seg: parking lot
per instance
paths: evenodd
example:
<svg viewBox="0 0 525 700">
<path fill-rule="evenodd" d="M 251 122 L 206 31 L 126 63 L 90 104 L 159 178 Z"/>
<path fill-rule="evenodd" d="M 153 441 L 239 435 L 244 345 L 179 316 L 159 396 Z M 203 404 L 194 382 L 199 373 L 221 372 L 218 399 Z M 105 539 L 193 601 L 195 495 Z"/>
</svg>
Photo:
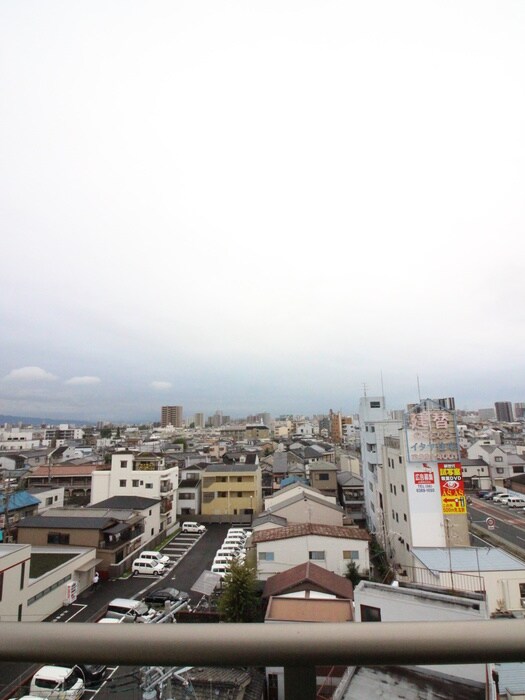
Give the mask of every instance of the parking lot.
<svg viewBox="0 0 525 700">
<path fill-rule="evenodd" d="M 192 587 L 203 571 L 210 569 L 215 553 L 225 536 L 229 526 L 211 524 L 203 535 L 178 533 L 161 551 L 171 559 L 166 572 L 163 576 L 141 575 L 129 576 L 114 580 L 102 581 L 94 588 L 84 591 L 75 602 L 58 610 L 48 618 L 48 622 L 62 623 L 73 622 L 93 622 L 103 617 L 108 604 L 113 598 L 129 598 L 142 599 L 148 591 L 169 587 L 173 587 L 189 593 L 191 604 L 196 604 L 202 595 L 191 591 Z M 39 666 L 17 663 L 3 663 L 0 669 L 0 700 L 5 700 L 28 693 L 28 681 Z M 120 677 L 123 670 L 110 666 L 103 682 L 97 687 L 87 688 L 84 696 L 89 698 L 107 691 L 108 683 L 115 683 L 114 677 Z M 124 688 L 118 690 L 120 696 L 128 685 L 135 688 L 135 698 L 137 683 L 133 677 L 136 669 L 125 679 Z M 112 692 L 113 696 L 116 691 L 113 686 Z"/>
</svg>

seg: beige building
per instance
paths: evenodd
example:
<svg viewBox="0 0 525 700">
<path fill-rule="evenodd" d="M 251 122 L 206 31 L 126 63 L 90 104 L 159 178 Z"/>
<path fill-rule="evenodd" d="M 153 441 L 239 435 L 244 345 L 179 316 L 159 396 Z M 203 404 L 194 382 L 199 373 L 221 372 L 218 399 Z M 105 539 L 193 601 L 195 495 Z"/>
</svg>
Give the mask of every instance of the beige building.
<svg viewBox="0 0 525 700">
<path fill-rule="evenodd" d="M 259 466 L 254 464 L 237 464 L 231 465 L 215 464 L 207 467 L 204 472 L 202 482 L 202 505 L 201 512 L 203 516 L 242 515 L 250 515 L 260 512 L 262 505 L 262 495 L 261 470 Z"/>
<path fill-rule="evenodd" d="M 74 602 L 76 596 L 91 585 L 97 562 L 94 548 L 77 547 L 73 548 L 57 546 L 33 547 L 27 544 L 0 544 L 0 622 L 23 621 L 40 622 L 68 602 Z"/>
<path fill-rule="evenodd" d="M 161 427 L 164 428 L 170 425 L 174 427 L 183 427 L 183 406 L 162 406 L 161 411 Z"/>
</svg>

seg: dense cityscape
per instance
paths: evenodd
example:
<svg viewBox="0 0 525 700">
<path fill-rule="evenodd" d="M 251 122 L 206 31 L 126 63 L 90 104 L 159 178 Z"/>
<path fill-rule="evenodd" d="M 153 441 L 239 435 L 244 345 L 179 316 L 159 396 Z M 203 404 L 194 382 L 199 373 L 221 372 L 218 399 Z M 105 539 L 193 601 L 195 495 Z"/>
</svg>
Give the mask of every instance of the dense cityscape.
<svg viewBox="0 0 525 700">
<path fill-rule="evenodd" d="M 161 406 L 158 421 L 151 424 L 44 425 L 5 424 L 0 432 L 1 508 L 1 620 L 22 622 L 66 619 L 76 604 L 91 611 L 85 621 L 120 619 L 132 613 L 118 609 L 117 586 L 163 580 L 144 599 L 147 605 L 129 621 L 157 622 L 220 619 L 227 622 L 385 622 L 486 620 L 523 617 L 525 601 L 525 447 L 525 403 L 496 402 L 494 407 L 469 412 L 456 410 L 453 397 L 425 399 L 396 410 L 386 410 L 383 396 L 362 396 L 356 413 L 346 416 L 337 411 L 311 416 L 273 416 L 264 412 L 233 420 L 218 410 L 208 417 L 201 412 L 186 416 L 181 405 Z M 359 697 L 359 688 L 388 683 L 408 689 L 419 684 L 443 697 L 485 697 L 503 683 L 517 687 L 516 664 L 449 664 L 429 677 L 421 666 L 416 680 L 400 667 L 394 669 L 348 668 L 317 669 L 316 687 L 349 698 Z M 283 668 L 267 667 L 265 675 L 254 670 L 248 681 L 255 697 L 284 698 Z M 159 678 L 147 667 L 131 689 L 143 693 L 150 685 L 167 697 L 178 697 L 172 671 Z M 224 688 L 214 669 L 184 670 L 182 689 L 212 682 L 219 696 Z M 114 690 L 116 667 L 89 682 L 89 666 L 81 666 L 83 683 L 96 694 Z M 248 576 L 245 609 L 228 603 L 228 593 Z M 97 608 L 93 600 L 111 586 L 112 598 Z M 240 670 L 232 669 L 236 684 L 248 682 Z M 13 693 L 8 674 L 1 685 Z"/>
</svg>

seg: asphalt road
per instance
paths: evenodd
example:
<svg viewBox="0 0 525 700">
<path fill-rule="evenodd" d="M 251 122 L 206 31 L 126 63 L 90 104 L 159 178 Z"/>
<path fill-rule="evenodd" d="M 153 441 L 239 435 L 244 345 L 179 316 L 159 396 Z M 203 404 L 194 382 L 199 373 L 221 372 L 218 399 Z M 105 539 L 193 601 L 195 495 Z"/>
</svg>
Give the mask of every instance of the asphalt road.
<svg viewBox="0 0 525 700">
<path fill-rule="evenodd" d="M 490 532 L 486 522 L 487 518 L 492 518 L 495 522 L 495 526 L 492 532 L 496 535 L 504 539 L 516 547 L 522 549 L 525 557 L 525 512 L 520 509 L 510 509 L 506 506 L 500 504 L 496 504 L 476 497 L 472 497 L 472 502 L 468 508 L 469 514 L 473 523 L 487 531 Z"/>
<path fill-rule="evenodd" d="M 94 622 L 102 617 L 108 603 L 115 597 L 132 598 L 142 598 L 150 590 L 172 586 L 189 593 L 194 604 L 201 598 L 200 594 L 192 594 L 191 588 L 202 572 L 210 568 L 216 551 L 220 546 L 228 529 L 228 525 L 211 525 L 203 536 L 178 534 L 162 551 L 174 559 L 182 555 L 166 575 L 160 578 L 149 576 L 132 576 L 122 579 L 100 582 L 95 590 L 88 590 L 82 593 L 74 604 L 62 608 L 49 617 L 45 622 Z M 0 700 L 21 695 L 17 690 L 42 664 L 11 663 L 3 662 L 0 666 Z M 84 697 L 89 698 L 97 693 L 89 690 Z M 128 669 L 125 675 L 133 671 Z"/>
</svg>

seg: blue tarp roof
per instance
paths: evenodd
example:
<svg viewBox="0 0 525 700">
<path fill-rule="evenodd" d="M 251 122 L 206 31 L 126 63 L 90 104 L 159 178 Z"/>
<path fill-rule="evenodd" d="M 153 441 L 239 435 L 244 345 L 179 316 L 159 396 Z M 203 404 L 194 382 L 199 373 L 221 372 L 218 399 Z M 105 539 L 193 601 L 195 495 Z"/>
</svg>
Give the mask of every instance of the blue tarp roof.
<svg viewBox="0 0 525 700">
<path fill-rule="evenodd" d="M 8 512 L 32 506 L 38 506 L 41 502 L 40 500 L 26 491 L 15 491 L 10 494 L 8 500 Z M 3 492 L 0 496 L 0 513 L 5 513 L 5 495 Z"/>
</svg>

